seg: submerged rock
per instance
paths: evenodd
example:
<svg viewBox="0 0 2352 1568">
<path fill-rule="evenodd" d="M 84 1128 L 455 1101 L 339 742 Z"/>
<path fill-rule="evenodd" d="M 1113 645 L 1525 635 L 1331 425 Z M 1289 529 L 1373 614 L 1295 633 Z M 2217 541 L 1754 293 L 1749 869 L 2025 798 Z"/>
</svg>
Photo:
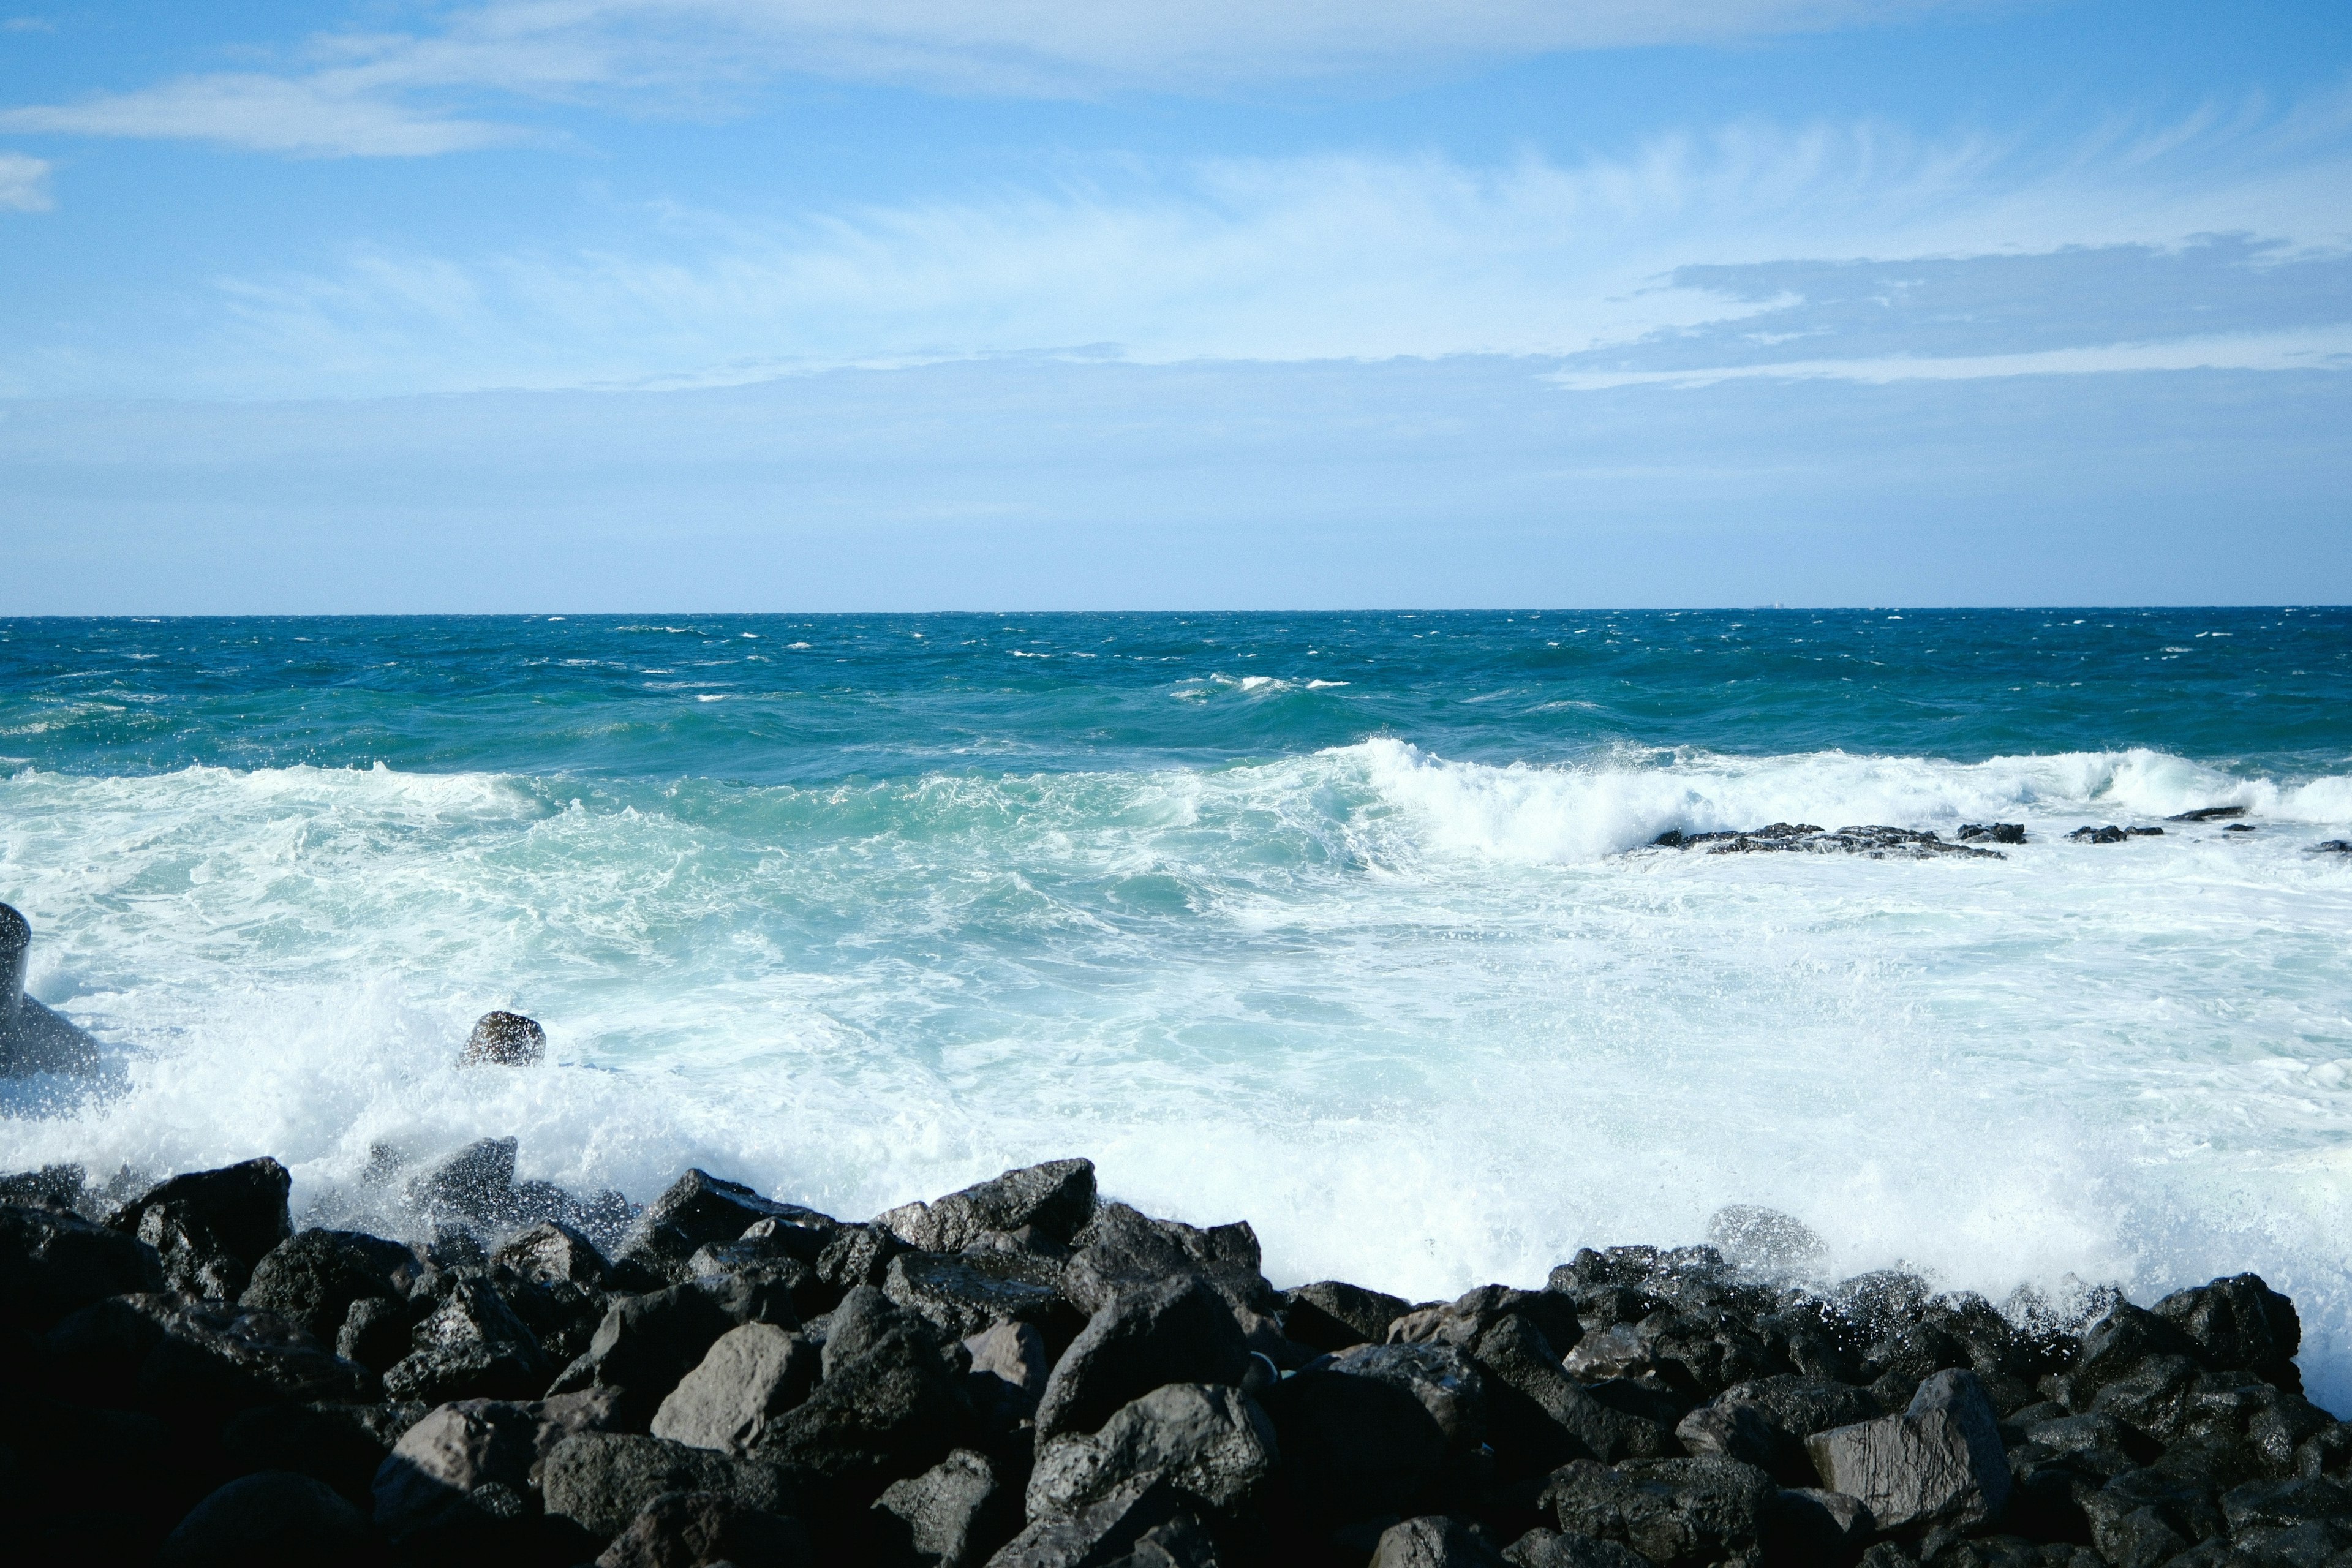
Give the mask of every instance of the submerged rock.
<svg viewBox="0 0 2352 1568">
<path fill-rule="evenodd" d="M 2167 817 L 2168 822 L 2197 823 L 2242 817 L 2247 814 L 2248 808 L 2242 805 L 2211 806 L 2193 809 Z"/>
<path fill-rule="evenodd" d="M 1964 842 L 1983 841 L 2003 844 L 2021 845 L 2028 841 L 2025 827 L 2021 823 L 1964 824 L 1958 830 L 1958 837 Z"/>
<path fill-rule="evenodd" d="M 528 1016 L 507 1011 L 493 1011 L 482 1016 L 474 1026 L 466 1044 L 460 1066 L 528 1066 L 542 1060 L 545 1050 L 545 1034 L 541 1026 Z"/>
<path fill-rule="evenodd" d="M 1878 825 L 1849 826 L 1830 831 L 1814 825 L 1777 822 L 1757 829 L 1692 833 L 1670 830 L 1653 840 L 1653 847 L 1684 848 L 1704 847 L 1713 854 L 1784 852 L 1854 854 L 1875 859 L 1949 857 L 2002 858 L 1998 851 L 1943 840 L 1934 832 Z"/>
<path fill-rule="evenodd" d="M 0 1078 L 46 1072 L 87 1073 L 98 1067 L 96 1042 L 83 1031 L 25 993 L 32 933 L 29 921 L 14 907 L 0 902 Z"/>
</svg>

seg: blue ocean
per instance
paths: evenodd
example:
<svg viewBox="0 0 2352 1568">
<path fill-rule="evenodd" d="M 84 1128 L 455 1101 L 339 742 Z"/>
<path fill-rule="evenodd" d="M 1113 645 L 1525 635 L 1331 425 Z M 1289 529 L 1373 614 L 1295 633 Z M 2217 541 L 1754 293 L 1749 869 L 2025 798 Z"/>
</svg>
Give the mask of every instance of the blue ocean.
<svg viewBox="0 0 2352 1568">
<path fill-rule="evenodd" d="M 103 1042 L 100 1079 L 6 1085 L 0 1163 L 169 1172 L 273 1152 L 294 1171 L 297 1218 L 352 1213 L 372 1160 L 425 1161 L 484 1135 L 519 1138 L 521 1175 L 646 1198 L 688 1163 L 851 1217 L 1051 1155 L 1091 1154 L 1109 1194 L 1194 1222 L 1253 1221 L 1277 1285 L 1336 1276 L 1423 1300 L 1490 1280 L 1529 1285 L 1580 1245 L 1698 1240 L 1721 1205 L 1762 1203 L 1811 1225 L 1843 1274 L 1897 1263 L 1999 1300 L 2120 1283 L 2137 1297 L 2250 1268 L 2296 1299 L 2315 1397 L 2341 1409 L 2352 1395 L 2352 856 L 2315 847 L 2352 834 L 2352 611 L 2231 610 L 134 619 L 0 621 L 0 895 L 35 922 L 30 991 Z M 1997 858 L 1677 850 L 1655 838 L 1773 824 L 2025 826 Z M 494 1006 L 541 1019 L 550 1058 L 528 1070 L 457 1071 L 468 1025 Z M 2105 825 L 2163 828 L 2104 845 L 2064 836 Z"/>
</svg>

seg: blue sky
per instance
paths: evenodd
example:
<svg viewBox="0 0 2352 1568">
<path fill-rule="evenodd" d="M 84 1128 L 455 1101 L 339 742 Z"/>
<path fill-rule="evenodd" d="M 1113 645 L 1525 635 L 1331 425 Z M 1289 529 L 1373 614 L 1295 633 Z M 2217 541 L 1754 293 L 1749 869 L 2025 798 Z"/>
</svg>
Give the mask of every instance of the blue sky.
<svg viewBox="0 0 2352 1568">
<path fill-rule="evenodd" d="M 0 612 L 1569 604 L 2264 602 L 2352 598 L 2352 15 L 2341 5 L 2097 4 L 2085 0 L 1701 0 L 947 5 L 929 0 L 496 0 L 476 5 L 0 4 L 0 517 L 25 567 L 0 580 Z"/>
</svg>

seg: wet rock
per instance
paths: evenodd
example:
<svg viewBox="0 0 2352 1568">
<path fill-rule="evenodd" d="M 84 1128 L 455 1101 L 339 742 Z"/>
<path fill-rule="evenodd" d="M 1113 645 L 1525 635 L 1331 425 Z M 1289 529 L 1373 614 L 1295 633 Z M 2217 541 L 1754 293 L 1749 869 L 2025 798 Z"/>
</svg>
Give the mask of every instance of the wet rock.
<svg viewBox="0 0 2352 1568">
<path fill-rule="evenodd" d="M 1792 1563 L 1832 1563 L 1851 1561 L 1873 1534 L 1876 1524 L 1864 1502 L 1850 1495 L 1811 1488 L 1788 1488 L 1777 1491 L 1766 1505 L 1760 1522 L 1760 1537 L 1768 1561 Z"/>
<path fill-rule="evenodd" d="M 54 1371 L 106 1401 L 175 1413 L 220 1415 L 266 1403 L 365 1403 L 374 1395 L 375 1379 L 365 1369 L 340 1359 L 311 1337 L 271 1313 L 215 1301 L 190 1301 L 165 1294 L 114 1296 L 67 1316 L 47 1336 Z"/>
<path fill-rule="evenodd" d="M 155 1559 L 160 1568 L 238 1568 L 261 1562 L 281 1568 L 338 1568 L 368 1559 L 371 1542 L 367 1519 L 349 1501 L 310 1476 L 270 1469 L 235 1479 L 205 1497 L 167 1537 Z"/>
<path fill-rule="evenodd" d="M 652 1435 L 691 1446 L 740 1454 L 748 1452 L 763 1437 L 775 1419 L 804 1399 L 817 1380 L 820 1352 L 810 1341 L 767 1323 L 749 1323 L 720 1335 L 699 1363 L 664 1400 L 651 1423 Z"/>
<path fill-rule="evenodd" d="M 587 1351 L 564 1370 L 549 1392 L 570 1393 L 592 1386 L 615 1391 L 620 1400 L 621 1424 L 626 1430 L 643 1430 L 677 1384 L 702 1361 L 713 1343 L 734 1325 L 717 1303 L 689 1283 L 614 1301 L 598 1325 Z"/>
<path fill-rule="evenodd" d="M 2174 1322 L 2127 1302 L 2119 1301 L 2084 1334 L 2071 1371 L 2061 1377 L 2057 1389 L 2071 1410 L 2087 1410 L 2099 1389 L 2154 1356 L 2191 1356 L 2195 1345 Z"/>
<path fill-rule="evenodd" d="M 860 1287 L 878 1289 L 886 1282 L 888 1262 L 906 1249 L 906 1244 L 881 1226 L 855 1225 L 837 1227 L 820 1254 L 815 1266 L 819 1280 L 838 1295 Z"/>
<path fill-rule="evenodd" d="M 1255 1403 L 1235 1387 L 1176 1383 L 1158 1388 L 1117 1411 L 1097 1433 L 1059 1436 L 1040 1447 L 1026 1493 L 1027 1516 L 1034 1519 L 1071 1514 L 1121 1489 L 1166 1482 L 1204 1513 L 1229 1517 L 1240 1514 L 1257 1500 L 1276 1463 L 1279 1447 L 1273 1426 Z"/>
<path fill-rule="evenodd" d="M 2352 840 L 2339 839 L 2333 839 L 2317 843 L 2311 847 L 2314 853 L 2324 853 L 2352 855 Z"/>
<path fill-rule="evenodd" d="M 1371 1558 L 1370 1568 L 1505 1568 L 1506 1559 L 1481 1532 L 1455 1519 L 1444 1516 L 1424 1516 L 1402 1521 L 1382 1532 Z"/>
<path fill-rule="evenodd" d="M 848 1302 L 837 1311 L 824 1351 L 822 1381 L 805 1400 L 770 1423 L 755 1451 L 765 1458 L 822 1477 L 854 1506 L 869 1500 L 891 1481 L 920 1474 L 966 1440 L 973 1426 L 961 1368 L 948 1358 L 919 1318 L 892 1308 L 896 1321 L 877 1311 L 859 1314 L 855 1324 L 842 1321 Z"/>
<path fill-rule="evenodd" d="M 545 1032 L 541 1025 L 525 1016 L 507 1011 L 493 1011 L 483 1016 L 471 1030 L 459 1063 L 464 1067 L 497 1066 L 512 1067 L 534 1065 L 542 1059 L 545 1052 Z"/>
<path fill-rule="evenodd" d="M 92 1200 L 87 1187 L 87 1173 L 81 1165 L 70 1163 L 53 1163 L 33 1171 L 0 1174 L 0 1205 L 45 1207 L 92 1216 L 84 1211 L 84 1205 Z"/>
<path fill-rule="evenodd" d="M 930 1321 L 872 1288 L 862 1287 L 848 1292 L 823 1324 L 824 1375 L 829 1376 L 837 1369 L 896 1335 L 937 1352 L 940 1339 Z"/>
<path fill-rule="evenodd" d="M 509 1137 L 478 1140 L 408 1184 L 404 1200 L 408 1207 L 427 1224 L 457 1222 L 492 1226 L 507 1220 L 514 1208 L 513 1191 L 519 1141 Z"/>
<path fill-rule="evenodd" d="M 1383 1342 L 1392 1323 L 1411 1309 L 1411 1304 L 1396 1297 L 1339 1281 L 1320 1281 L 1282 1292 L 1280 1314 L 1286 1337 L 1318 1352 L 1338 1352 L 1357 1344 Z"/>
<path fill-rule="evenodd" d="M 1504 1560 L 1515 1568 L 1652 1568 L 1647 1560 L 1618 1542 L 1599 1541 L 1588 1536 L 1565 1534 L 1541 1526 L 1527 1532 L 1502 1552 Z"/>
<path fill-rule="evenodd" d="M 789 1219 L 814 1212 L 761 1197 L 751 1188 L 693 1168 L 646 1208 L 622 1251 L 622 1260 L 641 1266 L 659 1277 L 678 1283 L 690 1277 L 687 1265 L 699 1247 L 735 1241 L 755 1222 L 771 1216 Z"/>
<path fill-rule="evenodd" d="M 570 1521 L 597 1540 L 608 1540 L 623 1531 L 648 1504 L 668 1492 L 712 1493 L 745 1508 L 773 1514 L 794 1514 L 799 1504 L 797 1490 L 784 1472 L 773 1465 L 685 1446 L 648 1436 L 585 1432 L 559 1442 L 544 1460 L 541 1483 L 549 1517 Z"/>
<path fill-rule="evenodd" d="M 1240 1385 L 1248 1369 L 1249 1351 L 1226 1300 L 1209 1282 L 1194 1276 L 1181 1275 L 1118 1295 L 1097 1310 L 1055 1365 L 1040 1401 L 1035 1420 L 1040 1440 L 1066 1433 L 1095 1431 L 1120 1407 L 1165 1383 L 1192 1382 Z"/>
<path fill-rule="evenodd" d="M 1253 1347 L 1271 1352 L 1281 1344 L 1279 1326 L 1274 1318 L 1281 1300 L 1261 1274 L 1260 1248 L 1254 1231 L 1245 1222 L 1204 1228 L 1150 1218 L 1124 1204 L 1100 1205 L 1092 1221 L 1075 1238 L 1075 1249 L 1062 1276 L 1063 1293 L 1080 1311 L 1095 1315 L 1120 1293 L 1157 1286 L 1185 1276 L 1202 1279 L 1224 1298 L 1244 1329 L 1262 1326 L 1264 1342 Z"/>
<path fill-rule="evenodd" d="M 1736 1205 L 1718 1209 L 1707 1223 L 1707 1239 L 1732 1267 L 1752 1278 L 1777 1281 L 1820 1279 L 1830 1261 L 1827 1246 L 1811 1227 L 1790 1215 L 1758 1205 Z"/>
<path fill-rule="evenodd" d="M 111 1296 L 162 1290 L 165 1281 L 155 1249 L 136 1238 L 58 1209 L 13 1205 L 0 1207 L 0 1325 L 42 1331 L 72 1311 Z"/>
<path fill-rule="evenodd" d="M 1938 1373 L 1923 1383 L 1904 1415 L 1814 1434 L 1806 1446 L 1824 1488 L 1861 1499 L 1883 1530 L 1895 1531 L 1930 1525 L 1969 1527 L 1997 1521 L 2009 1500 L 2012 1481 L 1997 1430 L 1997 1415 L 1974 1373 L 1956 1370 Z"/>
<path fill-rule="evenodd" d="M 1658 1423 L 1612 1408 L 1567 1373 L 1549 1341 L 1531 1322 L 1517 1315 L 1506 1315 L 1494 1321 L 1470 1343 L 1469 1350 L 1483 1376 L 1489 1423 L 1506 1477 L 1547 1473 L 1576 1457 L 1609 1461 L 1630 1457 L 1660 1457 L 1672 1451 L 1672 1440 Z"/>
<path fill-rule="evenodd" d="M 1384 1341 L 1393 1343 L 1442 1342 L 1467 1346 L 1505 1317 L 1522 1319 L 1554 1349 L 1563 1351 L 1578 1342 L 1584 1331 L 1575 1300 L 1549 1290 L 1530 1291 L 1488 1284 L 1472 1289 L 1451 1302 L 1424 1306 L 1402 1314 L 1391 1323 Z"/>
<path fill-rule="evenodd" d="M 883 1289 L 894 1300 L 921 1313 L 943 1331 L 959 1339 L 980 1332 L 995 1321 L 1026 1321 L 1056 1326 L 1055 1337 L 1066 1341 L 1082 1326 L 1059 1289 L 1063 1266 L 1051 1259 L 1013 1250 L 965 1254 L 901 1253 L 888 1261 Z"/>
<path fill-rule="evenodd" d="M 883 1491 L 872 1509 L 887 1520 L 886 1540 L 922 1568 L 977 1568 L 1017 1532 L 1023 1522 L 1020 1498 L 1001 1479 L 992 1461 L 977 1450 L 957 1448 L 922 1475 L 894 1482 Z"/>
<path fill-rule="evenodd" d="M 2086 825 L 2071 831 L 2063 837 L 2070 841 L 2105 845 L 2124 842 L 2128 836 L 2123 828 L 2113 825 L 2095 826 Z"/>
<path fill-rule="evenodd" d="M 1555 1510 L 1561 1531 L 1623 1543 L 1660 1568 L 1696 1568 L 1717 1563 L 1751 1565 L 1760 1563 L 1763 1521 L 1775 1490 L 1768 1476 L 1749 1467 L 1717 1458 L 1627 1461 L 1612 1469 L 1588 1460 L 1577 1460 L 1555 1473 L 1541 1493 L 1542 1505 Z"/>
<path fill-rule="evenodd" d="M 1024 1241 L 1055 1248 L 1066 1247 L 1093 1215 L 1096 1203 L 1095 1170 L 1090 1160 L 1069 1159 L 1013 1170 L 931 1203 L 913 1203 L 878 1215 L 876 1222 L 912 1247 L 929 1252 L 960 1253 L 992 1234 L 1027 1233 Z"/>
<path fill-rule="evenodd" d="M 1935 833 L 1881 825 L 1848 826 L 1829 832 L 1814 825 L 1777 822 L 1757 829 L 1700 833 L 1667 832 L 1653 841 L 1654 847 L 1685 848 L 1703 847 L 1712 854 L 1774 852 L 1844 853 L 1873 858 L 1927 858 L 1940 856 L 2000 858 L 1999 852 L 1943 841 Z"/>
<path fill-rule="evenodd" d="M 323 1341 L 338 1335 L 354 1302 L 370 1297 L 404 1303 L 422 1274 L 424 1266 L 410 1249 L 396 1243 L 352 1231 L 310 1228 L 283 1241 L 260 1259 L 239 1300 L 241 1305 L 270 1310 Z"/>
<path fill-rule="evenodd" d="M 381 1373 L 411 1353 L 414 1330 L 431 1305 L 429 1299 L 423 1301 L 368 1296 L 353 1300 L 334 1337 L 337 1355 Z"/>
<path fill-rule="evenodd" d="M 415 1405 L 262 1405 L 239 1413 L 224 1424 L 221 1434 L 222 1453 L 240 1470 L 293 1470 L 322 1482 L 359 1507 L 370 1508 L 373 1478 L 400 1436 L 426 1412 Z"/>
<path fill-rule="evenodd" d="M 2223 829 L 2225 834 L 2244 834 L 2252 833 L 2258 830 L 2252 825 L 2246 824 L 2231 824 Z"/>
<path fill-rule="evenodd" d="M 975 1415 L 989 1427 L 1003 1429 L 1034 1415 L 1054 1364 L 1042 1332 L 1034 1324 L 1005 1321 L 963 1342 L 971 1359 L 968 1389 Z"/>
<path fill-rule="evenodd" d="M 2027 840 L 2024 824 L 1992 823 L 1963 825 L 1958 830 L 1958 837 L 1963 842 L 1982 841 L 2003 844 L 2024 844 Z"/>
<path fill-rule="evenodd" d="M 1811 1465 L 1801 1441 L 1780 1428 L 1753 1405 L 1718 1401 L 1692 1410 L 1675 1427 L 1675 1436 L 1686 1453 L 1695 1457 L 1712 1456 L 1736 1460 L 1765 1471 L 1782 1486 L 1801 1487 L 1812 1480 Z"/>
<path fill-rule="evenodd" d="M 987 1561 L 987 1568 L 1112 1568 L 1131 1563 L 1133 1568 L 1214 1568 L 1213 1546 L 1171 1487 L 1128 1489 L 1069 1515 L 1034 1522 Z"/>
<path fill-rule="evenodd" d="M 2245 805 L 2218 805 L 2193 809 L 2168 816 L 2166 821 L 2184 823 L 2198 823 L 2242 817 L 2248 813 Z"/>
<path fill-rule="evenodd" d="M 157 1248 L 169 1284 L 187 1294 L 232 1301 L 241 1294 L 256 1264 L 293 1232 L 287 1205 L 291 1175 L 275 1159 L 263 1157 L 225 1168 L 176 1175 L 124 1205 L 105 1222 L 112 1229 L 136 1236 Z"/>
<path fill-rule="evenodd" d="M 2179 1327 L 2207 1366 L 2244 1370 L 2280 1388 L 2300 1393 L 2301 1378 L 2292 1360 L 2300 1349 L 2300 1321 L 2290 1299 L 2269 1289 L 2260 1276 L 2247 1273 L 2175 1292 L 2156 1303 L 2155 1314 Z"/>
<path fill-rule="evenodd" d="M 43 1072 L 87 1073 L 98 1067 L 97 1044 L 83 1031 L 24 992 L 32 937 L 30 923 L 16 908 L 0 902 L 0 1076 L 13 1077 Z"/>
<path fill-rule="evenodd" d="M 727 1496 L 704 1492 L 670 1492 L 655 1499 L 646 1505 L 596 1561 L 596 1568 L 813 1568 L 816 1558 L 806 1531 L 797 1521 L 746 1506 Z"/>
<path fill-rule="evenodd" d="M 2094 1548 L 2110 1563 L 2123 1566 L 2164 1563 L 2197 1541 L 2217 1537 L 2226 1530 L 2226 1522 L 2210 1488 L 2147 1468 L 2122 1473 L 2082 1499 Z"/>
<path fill-rule="evenodd" d="M 552 1370 L 535 1336 L 485 1278 L 455 1279 L 436 1307 L 411 1333 L 412 1351 L 383 1373 L 384 1388 L 394 1397 L 434 1405 L 455 1399 L 528 1399 L 543 1389 Z"/>
</svg>

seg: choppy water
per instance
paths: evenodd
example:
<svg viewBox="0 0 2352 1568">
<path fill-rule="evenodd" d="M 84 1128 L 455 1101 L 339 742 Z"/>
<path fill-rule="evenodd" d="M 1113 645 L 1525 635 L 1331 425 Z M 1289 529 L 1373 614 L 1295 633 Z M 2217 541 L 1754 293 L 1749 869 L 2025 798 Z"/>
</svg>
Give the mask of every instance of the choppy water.
<svg viewBox="0 0 2352 1568">
<path fill-rule="evenodd" d="M 381 1143 L 421 1158 L 488 1133 L 520 1136 L 523 1174 L 647 1195 L 690 1162 L 850 1216 L 1053 1154 L 1092 1153 L 1110 1191 L 1178 1216 L 1255 1221 L 1279 1281 L 1337 1274 L 1417 1297 L 1539 1277 L 1580 1243 L 1695 1240 L 1719 1205 L 1762 1202 L 1802 1215 L 1851 1270 L 1901 1260 L 1998 1297 L 2021 1281 L 2117 1279 L 2139 1293 L 2252 1266 L 2304 1304 L 2316 1392 L 2352 1405 L 2352 865 L 2308 846 L 2352 833 L 2352 612 L 2050 612 L 0 621 L 0 893 L 37 922 L 32 991 L 106 1040 L 122 1087 L 59 1109 L 19 1085 L 0 1124 L 0 1166 L 65 1158 L 169 1170 L 274 1152 L 295 1169 L 298 1205 L 334 1201 Z M 1696 854 L 1638 848 L 1660 832 L 1779 820 L 1929 827 L 2022 820 L 2033 839 L 1998 862 Z M 512 1074 L 452 1070 L 467 1024 L 490 1005 L 517 1005 L 547 1024 L 552 1063 Z M 2142 824 L 2218 803 L 2250 805 L 2251 835 L 2197 826 L 2105 847 L 2059 838 L 2081 823 Z"/>
</svg>

